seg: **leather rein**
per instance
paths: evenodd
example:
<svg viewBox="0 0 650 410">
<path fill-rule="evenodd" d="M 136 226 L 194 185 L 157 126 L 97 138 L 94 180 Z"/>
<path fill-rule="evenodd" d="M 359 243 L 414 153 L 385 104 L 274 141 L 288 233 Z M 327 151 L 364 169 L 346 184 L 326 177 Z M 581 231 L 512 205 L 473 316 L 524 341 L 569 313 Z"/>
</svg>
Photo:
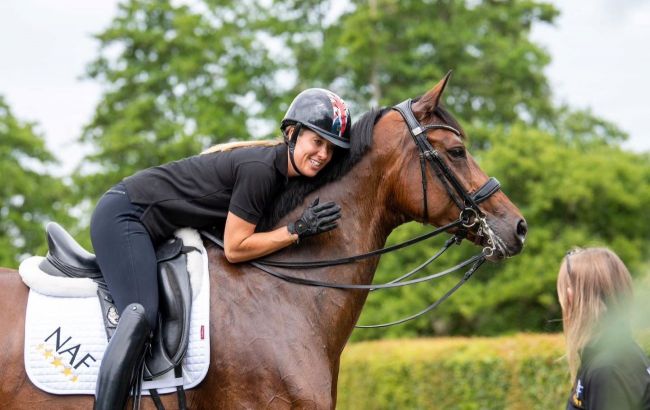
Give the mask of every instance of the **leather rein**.
<svg viewBox="0 0 650 410">
<path fill-rule="evenodd" d="M 352 290 L 376 290 L 406 286 L 427 281 L 441 277 L 460 269 L 471 265 L 459 282 L 440 298 L 423 310 L 415 314 L 397 321 L 375 325 L 357 325 L 356 328 L 372 328 L 385 327 L 402 323 L 416 318 L 434 309 L 471 278 L 473 274 L 497 248 L 499 241 L 487 223 L 485 215 L 478 205 L 488 199 L 501 188 L 499 181 L 492 177 L 483 185 L 473 193 L 468 193 L 449 168 L 438 152 L 427 139 L 427 130 L 444 129 L 461 136 L 460 130 L 445 124 L 420 125 L 411 109 L 412 100 L 408 99 L 392 108 L 401 114 L 418 149 L 422 176 L 423 198 L 423 220 L 428 221 L 428 215 L 426 163 L 438 177 L 450 197 L 461 211 L 457 220 L 437 228 L 433 231 L 392 246 L 357 255 L 336 259 L 309 261 L 284 261 L 261 259 L 247 263 L 273 276 L 291 283 L 310 286 Z M 314 280 L 288 275 L 274 271 L 269 267 L 300 269 L 326 267 L 352 263 L 401 249 L 440 234 L 452 228 L 458 228 L 457 233 L 452 237 L 429 259 L 413 270 L 387 283 L 370 285 L 333 283 Z M 430 264 L 454 244 L 460 244 L 470 229 L 478 226 L 476 235 L 486 237 L 487 244 L 481 252 L 458 264 L 441 272 L 416 279 L 406 280 Z M 223 248 L 223 241 L 208 231 L 199 232 L 210 241 Z"/>
</svg>

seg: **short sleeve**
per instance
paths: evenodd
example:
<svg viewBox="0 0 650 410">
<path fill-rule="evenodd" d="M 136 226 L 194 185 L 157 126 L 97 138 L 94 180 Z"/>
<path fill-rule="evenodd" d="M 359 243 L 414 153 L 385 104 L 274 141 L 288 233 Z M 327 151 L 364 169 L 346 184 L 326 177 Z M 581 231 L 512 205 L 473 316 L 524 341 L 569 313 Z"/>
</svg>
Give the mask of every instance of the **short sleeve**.
<svg viewBox="0 0 650 410">
<path fill-rule="evenodd" d="M 587 408 L 591 410 L 618 410 L 637 409 L 640 397 L 635 400 L 634 396 L 630 388 L 630 384 L 621 370 L 614 366 L 605 366 L 594 369 L 586 386 L 585 391 Z"/>
<path fill-rule="evenodd" d="M 257 225 L 263 214 L 264 210 L 274 194 L 276 182 L 275 170 L 267 164 L 260 162 L 248 162 L 239 165 L 235 171 L 235 181 L 233 187 L 232 195 L 229 207 L 229 211 L 250 223 Z"/>
</svg>

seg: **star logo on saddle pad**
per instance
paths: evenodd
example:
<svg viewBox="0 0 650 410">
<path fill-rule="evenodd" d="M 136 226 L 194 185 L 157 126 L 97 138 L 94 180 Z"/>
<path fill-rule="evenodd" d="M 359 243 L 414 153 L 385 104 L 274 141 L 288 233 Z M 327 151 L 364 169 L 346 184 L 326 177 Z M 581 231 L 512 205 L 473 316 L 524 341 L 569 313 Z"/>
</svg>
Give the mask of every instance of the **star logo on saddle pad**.
<svg viewBox="0 0 650 410">
<path fill-rule="evenodd" d="M 62 360 L 61 362 L 61 357 L 57 356 L 55 356 L 53 361 L 50 363 L 55 367 L 59 367 L 59 366 L 63 367 L 64 366 Z"/>
<path fill-rule="evenodd" d="M 61 327 L 58 327 L 41 342 L 35 345 L 35 350 L 41 353 L 45 361 L 56 369 L 61 368 L 60 373 L 70 381 L 74 382 L 78 381 L 79 377 L 74 370 L 83 365 L 86 367 L 97 360 L 90 354 L 81 355 L 80 353 L 83 349 L 82 344 L 74 344 L 72 336 L 64 337 Z M 66 364 L 67 358 L 64 354 L 70 355 L 70 361 Z"/>
</svg>

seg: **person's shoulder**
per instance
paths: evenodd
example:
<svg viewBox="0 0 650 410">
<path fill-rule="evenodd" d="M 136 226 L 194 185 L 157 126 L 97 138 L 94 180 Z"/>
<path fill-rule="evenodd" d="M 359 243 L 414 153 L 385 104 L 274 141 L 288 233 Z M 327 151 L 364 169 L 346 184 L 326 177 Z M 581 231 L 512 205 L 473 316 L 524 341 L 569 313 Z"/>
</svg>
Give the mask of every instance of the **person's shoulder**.
<svg viewBox="0 0 650 410">
<path fill-rule="evenodd" d="M 237 149 L 232 151 L 233 155 L 232 162 L 235 174 L 240 178 L 258 182 L 256 184 L 271 183 L 276 180 L 275 172 L 273 172 L 274 166 L 274 156 L 269 155 L 269 147 L 247 147 Z"/>
<path fill-rule="evenodd" d="M 272 165 L 275 158 L 275 147 L 269 146 L 254 146 L 250 147 L 244 147 L 235 149 L 231 151 L 225 152 L 222 154 L 227 154 L 238 164 L 264 163 L 270 165 Z"/>
<path fill-rule="evenodd" d="M 622 344 L 618 346 L 614 346 L 599 352 L 594 357 L 590 364 L 588 372 L 590 378 L 603 382 L 609 380 L 643 379 L 650 383 L 650 361 L 642 349 L 635 342 Z"/>
</svg>

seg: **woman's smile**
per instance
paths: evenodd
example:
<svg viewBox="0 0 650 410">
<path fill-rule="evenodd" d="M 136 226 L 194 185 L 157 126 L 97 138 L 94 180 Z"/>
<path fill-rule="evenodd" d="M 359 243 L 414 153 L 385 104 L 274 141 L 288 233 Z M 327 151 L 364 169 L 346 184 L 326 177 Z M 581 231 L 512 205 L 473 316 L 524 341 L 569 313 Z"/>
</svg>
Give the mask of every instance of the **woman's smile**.
<svg viewBox="0 0 650 410">
<path fill-rule="evenodd" d="M 310 161 L 313 167 L 317 169 L 320 169 L 323 164 L 322 162 L 315 159 L 310 159 Z"/>
</svg>

